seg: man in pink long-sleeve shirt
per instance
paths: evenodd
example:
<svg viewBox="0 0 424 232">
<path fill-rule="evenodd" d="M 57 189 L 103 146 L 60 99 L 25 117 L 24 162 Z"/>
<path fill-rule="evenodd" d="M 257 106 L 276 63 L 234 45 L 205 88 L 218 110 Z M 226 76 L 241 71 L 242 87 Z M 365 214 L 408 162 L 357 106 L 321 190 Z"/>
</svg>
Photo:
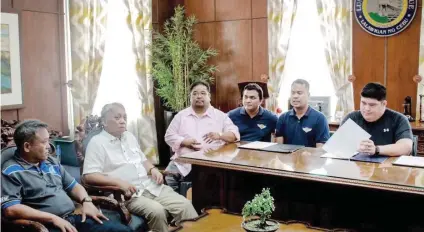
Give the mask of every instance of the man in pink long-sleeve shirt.
<svg viewBox="0 0 424 232">
<path fill-rule="evenodd" d="M 179 181 L 181 181 L 190 173 L 191 165 L 176 162 L 173 160 L 177 157 L 187 153 L 197 151 L 202 149 L 215 148 L 224 144 L 234 142 L 240 139 L 238 128 L 225 113 L 217 109 L 210 105 L 210 88 L 208 84 L 204 82 L 194 82 L 190 88 L 190 94 L 191 106 L 181 111 L 175 116 L 167 130 L 165 136 L 165 140 L 175 153 L 166 169 L 167 171 L 178 172 L 182 176 L 180 180 L 176 180 L 168 175 L 166 178 L 167 184 L 176 190 L 178 189 Z"/>
</svg>

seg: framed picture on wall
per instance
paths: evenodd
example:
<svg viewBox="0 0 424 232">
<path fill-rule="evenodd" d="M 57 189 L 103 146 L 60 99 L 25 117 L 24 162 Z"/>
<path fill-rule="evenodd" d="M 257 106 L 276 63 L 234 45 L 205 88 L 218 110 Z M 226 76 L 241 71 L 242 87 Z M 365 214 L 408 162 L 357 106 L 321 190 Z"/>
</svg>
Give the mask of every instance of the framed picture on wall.
<svg viewBox="0 0 424 232">
<path fill-rule="evenodd" d="M 20 57 L 19 22 L 19 16 L 15 13 L 1 13 L 1 84 L 1 109 L 15 109 L 23 107 L 23 93 L 20 62 L 21 58 Z"/>
</svg>

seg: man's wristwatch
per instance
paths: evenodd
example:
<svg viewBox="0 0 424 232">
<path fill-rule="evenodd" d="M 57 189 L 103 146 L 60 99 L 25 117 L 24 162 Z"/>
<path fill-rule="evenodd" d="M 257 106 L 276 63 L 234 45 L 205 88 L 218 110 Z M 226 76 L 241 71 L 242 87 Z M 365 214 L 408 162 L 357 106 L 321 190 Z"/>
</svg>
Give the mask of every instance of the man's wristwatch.
<svg viewBox="0 0 424 232">
<path fill-rule="evenodd" d="M 83 198 L 80 203 L 81 204 L 83 204 L 85 202 L 92 202 L 92 198 L 88 196 L 84 198 Z"/>
<path fill-rule="evenodd" d="M 152 167 L 148 170 L 148 175 L 152 175 L 152 170 L 156 168 L 156 169 L 158 168 L 154 166 Z"/>
<path fill-rule="evenodd" d="M 377 146 L 375 146 L 375 151 L 374 155 L 379 155 L 380 151 L 379 147 Z"/>
</svg>

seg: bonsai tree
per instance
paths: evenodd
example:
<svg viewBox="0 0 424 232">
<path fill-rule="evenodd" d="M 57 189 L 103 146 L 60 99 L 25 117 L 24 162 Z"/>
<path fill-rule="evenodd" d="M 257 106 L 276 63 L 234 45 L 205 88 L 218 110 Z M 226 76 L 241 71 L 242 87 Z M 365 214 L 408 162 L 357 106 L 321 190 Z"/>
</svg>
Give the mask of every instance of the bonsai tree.
<svg viewBox="0 0 424 232">
<path fill-rule="evenodd" d="M 197 21 L 194 16 L 186 17 L 184 7 L 177 6 L 173 17 L 166 21 L 164 25 L 163 33 L 154 32 L 152 43 L 150 47 L 152 64 L 152 74 L 156 84 L 158 97 L 160 96 L 165 107 L 172 111 L 177 112 L 189 106 L 189 88 L 192 83 L 199 80 L 205 81 L 209 83 L 213 83 L 213 73 L 217 70 L 216 66 L 206 64 L 209 58 L 217 55 L 218 53 L 215 49 L 209 48 L 204 51 L 193 38 L 193 27 Z"/>
<path fill-rule="evenodd" d="M 269 188 L 263 188 L 261 194 L 256 194 L 253 200 L 251 201 L 246 202 L 242 210 L 243 221 L 244 219 L 245 221 L 247 217 L 254 216 L 258 216 L 260 221 L 257 225 L 260 229 L 265 229 L 267 226 L 266 220 L 270 218 L 272 213 L 275 209 L 274 202 L 274 198 L 271 196 Z"/>
</svg>

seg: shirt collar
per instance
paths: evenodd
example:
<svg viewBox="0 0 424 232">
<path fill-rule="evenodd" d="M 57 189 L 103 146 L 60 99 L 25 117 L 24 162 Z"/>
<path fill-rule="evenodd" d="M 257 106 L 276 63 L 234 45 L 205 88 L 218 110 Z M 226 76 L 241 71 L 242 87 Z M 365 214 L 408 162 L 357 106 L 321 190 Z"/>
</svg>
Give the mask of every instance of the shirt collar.
<svg viewBox="0 0 424 232">
<path fill-rule="evenodd" d="M 39 167 L 37 166 L 37 165 L 30 163 L 21 157 L 18 151 L 19 150 L 16 150 L 14 155 L 16 162 L 18 162 L 23 168 L 27 170 L 31 168 L 36 168 L 38 171 L 38 168 L 40 167 L 41 168 L 47 164 L 45 163 L 51 163 L 47 160 L 39 162 Z"/>
<path fill-rule="evenodd" d="M 124 132 L 121 136 L 121 138 L 118 138 L 112 135 L 105 130 L 103 130 L 103 135 L 111 142 L 120 141 L 124 141 L 126 138 L 126 133 Z"/>
<path fill-rule="evenodd" d="M 245 108 L 243 107 L 239 107 L 241 108 L 240 111 L 241 116 L 242 115 L 246 115 L 247 114 Z M 258 115 L 262 116 L 264 111 L 263 107 L 259 106 L 259 110 Z"/>
<path fill-rule="evenodd" d="M 206 116 L 211 117 L 212 117 L 214 109 L 215 108 L 211 105 L 210 105 L 203 116 L 202 117 Z M 191 106 L 190 108 L 189 115 L 192 115 L 197 117 L 197 115 L 193 108 Z"/>
<path fill-rule="evenodd" d="M 310 113 L 312 110 L 312 109 L 308 104 L 308 108 L 307 110 L 303 116 L 304 117 L 308 117 Z M 289 115 L 292 116 L 296 116 L 296 113 L 294 108 L 293 107 L 291 111 L 290 109 Z"/>
</svg>

